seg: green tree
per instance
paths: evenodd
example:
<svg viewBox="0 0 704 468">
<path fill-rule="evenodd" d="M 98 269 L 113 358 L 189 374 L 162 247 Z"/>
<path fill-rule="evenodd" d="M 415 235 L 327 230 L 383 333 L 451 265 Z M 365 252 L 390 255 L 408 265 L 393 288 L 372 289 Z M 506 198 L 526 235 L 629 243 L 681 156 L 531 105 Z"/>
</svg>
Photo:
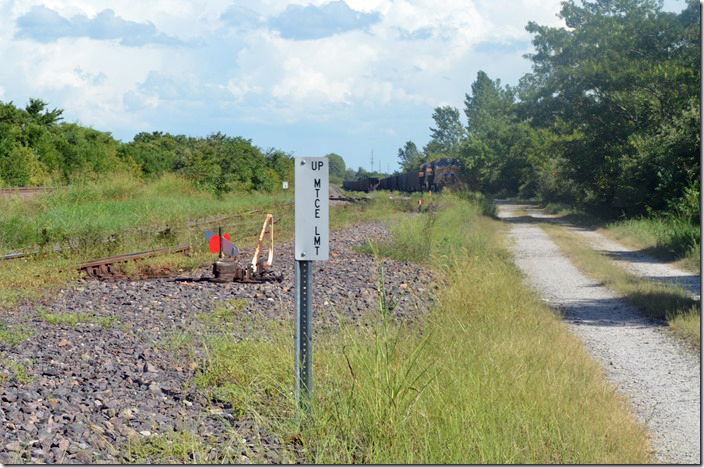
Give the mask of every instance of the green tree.
<svg viewBox="0 0 704 468">
<path fill-rule="evenodd" d="M 431 139 L 427 146 L 426 154 L 429 152 L 442 154 L 450 156 L 455 154 L 459 148 L 459 146 L 464 137 L 464 129 L 460 120 L 460 113 L 457 108 L 450 106 L 443 106 L 441 107 L 436 107 L 432 115 L 436 128 L 430 128 L 431 132 Z"/>
<path fill-rule="evenodd" d="M 699 102 L 700 70 L 698 60 L 700 45 L 695 38 L 699 30 L 698 4 L 690 0 L 686 9 L 679 14 L 661 11 L 661 2 L 650 0 L 616 0 L 580 1 L 564 1 L 560 14 L 568 28 L 555 28 L 529 23 L 527 30 L 535 35 L 533 43 L 537 51 L 529 56 L 533 63 L 532 87 L 526 87 L 524 114 L 530 116 L 534 125 L 559 131 L 562 138 L 559 157 L 572 167 L 572 181 L 577 189 L 577 199 L 586 206 L 635 213 L 666 208 L 668 200 L 679 198 L 692 183 L 690 173 L 698 173 L 699 154 L 691 149 L 699 134 L 694 127 L 687 132 L 670 132 L 670 136 L 678 134 L 683 144 L 667 144 L 672 152 L 666 158 L 661 155 L 662 145 L 649 143 L 665 128 L 675 128 L 686 116 L 692 100 Z M 665 161 L 676 160 L 689 169 L 681 171 Z M 690 149 L 682 152 L 683 145 Z"/>
<path fill-rule="evenodd" d="M 480 190 L 507 195 L 521 194 L 531 196 L 537 188 L 534 175 L 534 167 L 536 163 L 535 147 L 539 145 L 538 135 L 528 122 L 522 120 L 517 116 L 516 91 L 510 87 L 502 87 L 499 80 L 492 81 L 484 71 L 478 71 L 476 80 L 471 85 L 472 94 L 465 94 L 465 114 L 468 120 L 467 133 L 468 137 L 461 145 L 458 156 L 463 165 L 463 178 L 471 189 Z"/>
<path fill-rule="evenodd" d="M 329 169 L 329 176 L 335 180 L 339 183 L 344 179 L 346 170 L 346 166 L 343 158 L 339 155 L 335 153 L 330 153 L 326 155 L 330 166 Z"/>
<path fill-rule="evenodd" d="M 294 167 L 294 159 L 292 155 L 281 150 L 271 148 L 265 152 L 264 156 L 266 163 L 266 165 L 274 171 L 279 182 L 286 181 L 292 184 L 295 178 L 294 175 L 295 168 Z M 277 189 L 281 186 L 278 182 L 276 185 Z"/>
<path fill-rule="evenodd" d="M 414 142 L 409 140 L 405 144 L 403 148 L 399 148 L 398 153 L 398 160 L 402 168 L 402 172 L 416 171 L 424 161 L 424 156 L 417 148 Z"/>
</svg>

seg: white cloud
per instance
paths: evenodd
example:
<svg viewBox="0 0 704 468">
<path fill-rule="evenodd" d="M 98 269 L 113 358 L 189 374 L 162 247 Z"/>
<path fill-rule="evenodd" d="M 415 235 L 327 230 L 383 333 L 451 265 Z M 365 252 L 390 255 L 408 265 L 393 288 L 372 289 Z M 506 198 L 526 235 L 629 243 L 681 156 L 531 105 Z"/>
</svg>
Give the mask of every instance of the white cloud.
<svg viewBox="0 0 704 468">
<path fill-rule="evenodd" d="M 220 130 L 249 137 L 244 131 L 266 136 L 257 144 L 312 154 L 311 141 L 321 141 L 320 137 L 294 138 L 289 130 L 331 133 L 330 140 L 351 148 L 373 145 L 394 159 L 397 148 L 411 138 L 421 146 L 427 139 L 433 107 L 446 103 L 460 107 L 478 69 L 483 69 L 493 77 L 514 83 L 530 65 L 520 57 L 531 37 L 523 28 L 530 19 L 542 24 L 556 25 L 559 0 L 518 0 L 510 2 L 451 0 L 350 0 L 331 3 L 326 0 L 154 0 L 147 2 L 135 0 L 7 0 L 0 5 L 0 41 L 0 84 L 0 97 L 22 105 L 31 97 L 41 98 L 65 110 L 66 120 L 79 119 L 82 123 L 129 138 L 138 131 L 159 129 L 186 134 Z M 307 18 L 309 30 L 298 28 L 292 17 Z M 23 17 L 45 26 L 56 23 L 52 28 L 33 28 Z M 321 148 L 319 154 L 340 149 Z"/>
</svg>

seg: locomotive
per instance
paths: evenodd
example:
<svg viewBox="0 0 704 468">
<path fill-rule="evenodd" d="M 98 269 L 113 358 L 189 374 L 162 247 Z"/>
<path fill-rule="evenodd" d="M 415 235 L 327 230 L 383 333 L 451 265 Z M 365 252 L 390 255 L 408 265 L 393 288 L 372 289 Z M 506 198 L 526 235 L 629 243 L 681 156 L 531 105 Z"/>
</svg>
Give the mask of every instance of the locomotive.
<svg viewBox="0 0 704 468">
<path fill-rule="evenodd" d="M 343 186 L 345 190 L 365 192 L 380 190 L 392 190 L 410 192 L 425 191 L 440 192 L 443 188 L 455 185 L 459 182 L 460 164 L 458 159 L 450 158 L 442 158 L 421 165 L 418 171 L 397 174 L 384 178 L 367 177 L 354 181 L 343 181 Z"/>
</svg>

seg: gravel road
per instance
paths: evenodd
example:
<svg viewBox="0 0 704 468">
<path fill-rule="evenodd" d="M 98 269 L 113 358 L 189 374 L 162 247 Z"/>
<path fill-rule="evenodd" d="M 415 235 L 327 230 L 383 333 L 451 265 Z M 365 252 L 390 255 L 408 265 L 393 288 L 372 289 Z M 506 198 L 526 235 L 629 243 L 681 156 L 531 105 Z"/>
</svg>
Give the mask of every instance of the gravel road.
<svg viewBox="0 0 704 468">
<path fill-rule="evenodd" d="M 523 210 L 527 212 L 533 218 L 556 223 L 580 235 L 588 242 L 590 246 L 609 257 L 620 266 L 634 274 L 652 281 L 677 285 L 689 293 L 693 299 L 700 300 L 701 292 L 701 276 L 680 269 L 656 259 L 637 250 L 626 247 L 593 230 L 576 226 L 560 219 L 555 215 L 546 214 L 543 210 L 528 206 L 523 206 Z"/>
<path fill-rule="evenodd" d="M 28 329 L 33 336 L 14 347 L 0 341 L 0 463 L 128 463 L 123 446 L 129 437 L 146 438 L 188 429 L 214 447 L 208 462 L 224 460 L 281 462 L 281 441 L 257 428 L 256 422 L 238 414 L 227 403 L 208 400 L 190 384 L 200 356 L 174 356 L 162 344 L 203 330 L 203 322 L 198 316 L 212 311 L 219 300 L 244 299 L 247 306 L 232 319 L 232 339 L 249 335 L 255 314 L 264 320 L 293 320 L 293 247 L 291 242 L 276 250 L 274 270 L 284 274 L 284 282 L 258 285 L 208 283 L 198 279 L 211 275 L 209 268 L 200 269 L 193 277 L 170 280 L 108 282 L 88 281 L 73 285 L 43 304 L 25 303 L 0 319 L 0 330 Z M 385 224 L 374 222 L 331 233 L 329 261 L 314 263 L 314 330 L 337 326 L 336 312 L 355 322 L 368 319 L 364 312 L 377 306 L 376 278 L 379 266 L 370 255 L 358 253 L 353 248 L 369 239 L 381 239 L 390 236 Z M 412 264 L 384 259 L 386 294 L 396 298 L 395 316 L 408 321 L 427 310 L 435 287 L 433 273 Z M 51 324 L 39 315 L 81 313 L 95 318 L 80 321 L 75 327 L 65 324 Z M 260 438 L 264 449 L 260 453 L 252 441 Z M 231 443 L 234 431 L 244 446 Z"/>
<path fill-rule="evenodd" d="M 645 320 L 634 307 L 612 292 L 586 277 L 563 256 L 544 231 L 532 224 L 532 220 L 515 214 L 523 205 L 498 202 L 498 215 L 511 224 L 510 235 L 516 263 L 526 276 L 530 285 L 537 290 L 551 306 L 561 311 L 570 330 L 581 339 L 590 353 L 604 368 L 610 381 L 629 399 L 636 417 L 649 429 L 657 463 L 671 464 L 701 464 L 700 439 L 700 362 L 662 331 L 662 327 Z"/>
</svg>

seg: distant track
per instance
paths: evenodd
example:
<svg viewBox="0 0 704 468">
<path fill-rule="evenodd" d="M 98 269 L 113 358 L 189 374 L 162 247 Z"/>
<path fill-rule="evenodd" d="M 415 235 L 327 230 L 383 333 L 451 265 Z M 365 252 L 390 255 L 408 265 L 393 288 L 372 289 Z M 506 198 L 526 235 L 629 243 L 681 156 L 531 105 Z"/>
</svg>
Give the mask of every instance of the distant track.
<svg viewBox="0 0 704 468">
<path fill-rule="evenodd" d="M 368 201 L 372 199 L 368 197 L 354 197 L 346 194 L 338 188 L 330 186 L 329 189 L 329 200 L 334 201 L 342 201 L 351 202 Z"/>
<path fill-rule="evenodd" d="M 14 187 L 0 188 L 0 196 L 13 196 L 11 195 L 28 196 L 58 190 L 62 190 L 68 188 L 65 186 L 48 186 L 46 187 Z"/>
</svg>

